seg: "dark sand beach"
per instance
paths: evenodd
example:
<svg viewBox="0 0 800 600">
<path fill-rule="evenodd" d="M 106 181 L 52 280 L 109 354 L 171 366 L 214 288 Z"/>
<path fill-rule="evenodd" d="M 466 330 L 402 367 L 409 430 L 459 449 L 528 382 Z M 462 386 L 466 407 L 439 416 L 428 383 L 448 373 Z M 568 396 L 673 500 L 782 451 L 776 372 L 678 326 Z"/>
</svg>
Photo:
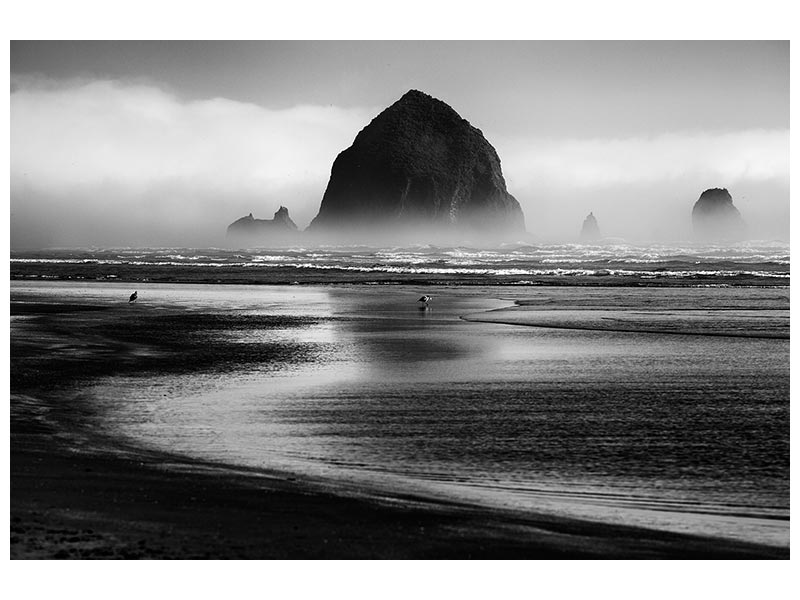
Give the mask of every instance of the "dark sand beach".
<svg viewBox="0 0 800 600">
<path fill-rule="evenodd" d="M 788 558 L 789 548 L 705 535 L 694 535 L 558 515 L 546 511 L 506 509 L 394 490 L 339 484 L 332 478 L 199 458 L 122 438 L 102 426 L 104 408 L 87 391 L 98 380 L 109 377 L 144 378 L 156 374 L 176 376 L 205 372 L 223 373 L 250 367 L 273 369 L 320 362 L 320 347 L 305 345 L 285 336 L 269 343 L 243 345 L 219 335 L 209 344 L 210 334 L 257 328 L 260 332 L 301 330 L 330 318 L 312 314 L 252 314 L 240 317 L 202 308 L 191 310 L 163 302 L 131 306 L 105 297 L 72 297 L 12 288 L 11 379 L 11 558 Z M 481 292 L 482 303 L 492 293 Z M 788 528 L 788 517 L 778 517 Z"/>
<path fill-rule="evenodd" d="M 24 440 L 14 434 L 11 458 L 11 558 L 68 558 L 72 559 L 213 558 L 281 559 L 300 558 L 507 558 L 786 558 L 789 552 L 784 549 L 564 519 L 517 517 L 462 506 L 432 503 L 419 499 L 360 500 L 341 496 L 321 486 L 299 484 L 279 475 L 248 474 L 158 455 L 133 459 L 71 451 L 44 433 Z"/>
</svg>

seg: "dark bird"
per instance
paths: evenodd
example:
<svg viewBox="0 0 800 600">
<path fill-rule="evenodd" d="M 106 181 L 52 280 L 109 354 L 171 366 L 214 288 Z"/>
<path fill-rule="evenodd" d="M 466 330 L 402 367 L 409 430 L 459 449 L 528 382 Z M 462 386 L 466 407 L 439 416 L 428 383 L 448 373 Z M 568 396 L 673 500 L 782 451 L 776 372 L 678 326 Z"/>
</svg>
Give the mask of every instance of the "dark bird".
<svg viewBox="0 0 800 600">
<path fill-rule="evenodd" d="M 427 295 L 423 295 L 418 301 L 418 302 L 422 302 L 426 304 L 432 299 L 432 296 Z"/>
<path fill-rule="evenodd" d="M 130 296 L 129 301 L 129 303 L 132 303 L 136 301 L 138 297 L 138 291 L 136 291 Z"/>
</svg>

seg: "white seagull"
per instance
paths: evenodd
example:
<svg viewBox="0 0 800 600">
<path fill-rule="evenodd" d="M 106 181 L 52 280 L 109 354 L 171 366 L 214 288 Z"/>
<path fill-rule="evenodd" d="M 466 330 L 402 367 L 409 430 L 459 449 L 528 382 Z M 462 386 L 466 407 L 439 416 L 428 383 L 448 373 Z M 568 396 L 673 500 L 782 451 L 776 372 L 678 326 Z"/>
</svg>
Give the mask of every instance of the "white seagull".
<svg viewBox="0 0 800 600">
<path fill-rule="evenodd" d="M 129 303 L 132 303 L 136 301 L 138 297 L 138 291 L 136 291 L 130 296 L 129 301 Z"/>
<path fill-rule="evenodd" d="M 428 295 L 424 295 L 417 301 L 426 304 L 434 297 Z"/>
</svg>

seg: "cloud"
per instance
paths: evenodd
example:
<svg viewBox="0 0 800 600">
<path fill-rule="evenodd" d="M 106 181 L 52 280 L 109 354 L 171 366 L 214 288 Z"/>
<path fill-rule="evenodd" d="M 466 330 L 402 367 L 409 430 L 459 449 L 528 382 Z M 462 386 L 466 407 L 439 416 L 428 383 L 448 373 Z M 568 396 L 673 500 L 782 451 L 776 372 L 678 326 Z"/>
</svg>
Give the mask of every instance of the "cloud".
<svg viewBox="0 0 800 600">
<path fill-rule="evenodd" d="M 185 101 L 154 86 L 116 81 L 71 81 L 67 82 L 15 77 L 11 87 L 11 174 L 12 210 L 29 214 L 37 209 L 44 219 L 52 207 L 70 208 L 76 218 L 91 219 L 112 204 L 120 216 L 132 213 L 136 205 L 167 217 L 192 211 L 206 213 L 206 227 L 224 228 L 230 220 L 253 210 L 265 218 L 282 203 L 291 205 L 294 198 L 304 201 L 297 211 L 310 221 L 319 205 L 333 161 L 375 113 L 375 108 L 346 109 L 330 106 L 297 106 L 278 110 L 221 98 Z M 307 192 L 316 190 L 312 199 Z"/>
<path fill-rule="evenodd" d="M 335 107 L 303 106 L 275 110 L 222 98 L 185 102 L 155 87 L 124 84 L 112 81 L 95 81 L 58 87 L 46 86 L 17 86 L 11 97 L 12 173 L 65 185 L 113 180 L 135 187 L 146 187 L 161 180 L 181 178 L 220 185 L 281 185 L 301 178 L 324 177 L 333 157 L 349 143 L 368 117 L 364 109 L 343 109 Z"/>
<path fill-rule="evenodd" d="M 637 239 L 685 239 L 691 233 L 690 210 L 702 191 L 711 187 L 728 187 L 755 237 L 788 239 L 789 181 L 789 130 L 752 129 L 732 132 L 677 132 L 645 137 L 574 139 L 540 139 L 500 138 L 495 141 L 509 190 L 518 198 L 528 218 L 529 230 L 546 240 L 574 239 L 586 214 L 594 210 L 606 235 Z"/>
<path fill-rule="evenodd" d="M 514 183 L 522 187 L 533 184 L 577 189 L 664 182 L 691 177 L 711 178 L 732 185 L 741 181 L 789 180 L 789 130 L 752 130 L 713 133 L 696 132 L 669 133 L 650 137 L 544 140 L 512 139 L 501 141 L 504 171 L 510 173 Z"/>
</svg>

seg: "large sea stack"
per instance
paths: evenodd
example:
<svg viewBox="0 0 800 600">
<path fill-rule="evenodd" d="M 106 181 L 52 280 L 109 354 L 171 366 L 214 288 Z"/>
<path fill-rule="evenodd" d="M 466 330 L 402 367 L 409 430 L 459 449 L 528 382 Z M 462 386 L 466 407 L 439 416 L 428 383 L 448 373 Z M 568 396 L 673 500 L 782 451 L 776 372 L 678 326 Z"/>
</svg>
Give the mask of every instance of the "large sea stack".
<svg viewBox="0 0 800 600">
<path fill-rule="evenodd" d="M 298 228 L 290 217 L 287 208 L 281 206 L 272 219 L 255 219 L 252 213 L 233 222 L 227 227 L 227 238 L 229 243 L 250 246 L 265 246 L 278 245 L 291 241 L 298 236 Z"/>
<path fill-rule="evenodd" d="M 338 155 L 332 167 L 330 179 L 318 214 L 309 227 L 309 231 L 325 233 L 400 235 L 403 231 L 424 236 L 432 232 L 504 237 L 525 232 L 524 217 L 518 201 L 507 192 L 497 152 L 481 133 L 447 104 L 419 91 L 411 90 L 382 112 L 357 135 L 352 145 Z"/>
<path fill-rule="evenodd" d="M 704 191 L 694 205 L 692 212 L 692 218 L 694 233 L 697 238 L 708 240 L 734 240 L 743 239 L 745 232 L 745 225 L 738 210 L 734 205 L 732 198 L 727 189 L 721 188 L 712 188 Z"/>
</svg>

